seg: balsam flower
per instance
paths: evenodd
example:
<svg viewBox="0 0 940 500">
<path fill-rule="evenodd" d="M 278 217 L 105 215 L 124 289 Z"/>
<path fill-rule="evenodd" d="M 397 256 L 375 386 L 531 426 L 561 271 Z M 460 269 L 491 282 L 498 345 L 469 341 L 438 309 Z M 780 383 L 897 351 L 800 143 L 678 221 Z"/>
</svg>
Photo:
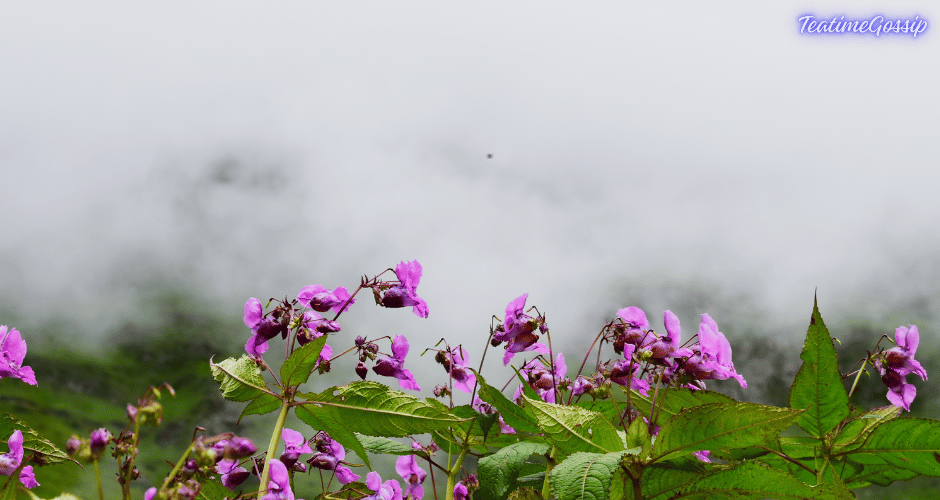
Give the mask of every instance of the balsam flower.
<svg viewBox="0 0 940 500">
<path fill-rule="evenodd" d="M 396 266 L 395 273 L 400 283 L 385 290 L 382 294 L 380 300 L 381 305 L 388 308 L 396 308 L 412 306 L 414 315 L 427 319 L 429 312 L 428 307 L 425 301 L 416 294 L 416 289 L 420 281 L 423 272 L 421 264 L 416 260 L 406 262 L 402 261 Z"/>
<path fill-rule="evenodd" d="M 888 368 L 882 373 L 882 381 L 888 387 L 887 398 L 892 405 L 904 408 L 905 410 L 910 411 L 910 405 L 916 396 L 917 392 L 916 387 L 906 382 L 906 376 L 892 369 Z"/>
<path fill-rule="evenodd" d="M 250 472 L 244 468 L 238 466 L 238 460 L 223 459 L 218 462 L 215 467 L 216 472 L 221 474 L 221 481 L 223 485 L 231 490 L 233 490 L 242 483 L 250 476 Z"/>
<path fill-rule="evenodd" d="M 383 483 L 379 474 L 375 471 L 368 473 L 366 484 L 368 488 L 374 492 L 374 494 L 366 497 L 362 500 L 402 500 L 402 492 L 400 484 L 395 480 L 388 480 Z"/>
<path fill-rule="evenodd" d="M 352 471 L 340 463 L 345 459 L 345 450 L 343 446 L 334 440 L 327 433 L 320 431 L 315 437 L 316 451 L 312 457 L 306 461 L 312 466 L 322 470 L 333 471 L 341 484 L 348 484 L 361 478 Z"/>
<path fill-rule="evenodd" d="M 639 392 L 644 396 L 648 396 L 648 392 L 651 387 L 649 382 L 636 376 L 636 372 L 639 368 L 639 364 L 629 359 L 624 359 L 614 364 L 610 371 L 609 379 L 613 382 L 623 386 L 627 386 Z"/>
<path fill-rule="evenodd" d="M 691 357 L 694 353 L 690 348 L 680 348 L 681 340 L 681 326 L 678 317 L 667 309 L 664 313 L 664 325 L 667 333 L 651 342 L 648 346 L 651 355 L 651 359 L 665 365 L 674 366 L 674 363 L 671 358 Z"/>
<path fill-rule="evenodd" d="M 503 359 L 504 365 L 508 365 L 514 355 L 520 352 L 527 352 L 531 351 L 546 354 L 550 354 L 548 347 L 542 343 L 538 343 L 539 336 L 535 330 L 546 331 L 545 324 L 542 317 L 534 318 L 524 313 L 524 309 L 528 294 L 526 293 L 510 302 L 507 306 L 503 323 L 493 336 L 494 346 L 504 341 L 508 342 Z"/>
<path fill-rule="evenodd" d="M 741 375 L 737 373 L 731 360 L 732 351 L 729 343 L 725 336 L 718 329 L 716 322 L 707 314 L 702 314 L 702 321 L 698 332 L 699 352 L 690 357 L 685 363 L 684 368 L 698 380 L 710 379 L 723 380 L 734 377 L 744 389 L 748 385 Z"/>
<path fill-rule="evenodd" d="M 280 460 L 272 459 L 269 463 L 269 476 L 268 491 L 262 498 L 262 500 L 296 500 L 290 486 L 290 481 L 288 469 Z"/>
<path fill-rule="evenodd" d="M 557 354 L 554 364 L 554 372 L 537 360 L 533 360 L 522 367 L 521 372 L 527 376 L 530 385 L 543 400 L 549 403 L 556 403 L 556 390 L 561 384 L 567 372 L 565 361 L 562 353 Z M 523 387 L 520 383 L 512 399 L 518 400 L 523 392 Z"/>
<path fill-rule="evenodd" d="M 285 449 L 279 458 L 282 463 L 290 469 L 297 461 L 302 454 L 314 453 L 307 443 L 302 434 L 299 432 L 285 427 L 282 431 L 282 438 L 285 444 Z"/>
<path fill-rule="evenodd" d="M 405 455 L 398 458 L 396 462 L 396 471 L 404 480 L 407 486 L 403 496 L 411 497 L 416 500 L 420 500 L 424 497 L 424 492 L 422 484 L 427 475 L 426 471 L 419 467 L 414 455 Z"/>
<path fill-rule="evenodd" d="M 392 342 L 392 349 L 393 357 L 387 357 L 379 359 L 372 370 L 379 375 L 393 377 L 399 380 L 400 387 L 411 390 L 421 390 L 410 371 L 404 368 L 403 364 L 410 347 L 409 343 L 404 335 L 397 335 Z"/>
<path fill-rule="evenodd" d="M 286 339 L 287 331 L 287 327 L 277 321 L 273 318 L 263 318 L 263 308 L 260 302 L 257 298 L 252 297 L 247 300 L 244 307 L 244 323 L 252 330 L 252 335 L 246 344 L 245 348 L 247 353 L 253 356 L 259 356 L 266 352 L 268 348 L 267 341 L 280 334 Z"/>
<path fill-rule="evenodd" d="M 475 374 L 468 367 L 469 360 L 466 351 L 462 346 L 450 350 L 439 352 L 438 359 L 448 372 L 452 381 L 453 388 L 469 393 L 471 393 L 476 382 Z"/>
<path fill-rule="evenodd" d="M 7 325 L 0 325 L 0 378 L 8 377 L 17 378 L 25 382 L 30 385 L 37 385 L 34 372 L 31 367 L 22 365 L 24 359 L 27 351 L 27 347 L 19 332 L 16 328 L 8 329 Z"/>
<path fill-rule="evenodd" d="M 5 476 L 10 476 L 21 466 L 24 455 L 23 443 L 24 439 L 21 430 L 15 430 L 7 441 L 10 452 L 0 455 L 0 475 Z M 32 466 L 26 466 L 20 471 L 19 478 L 20 482 L 27 488 L 32 488 L 40 485 L 35 478 Z"/>
<path fill-rule="evenodd" d="M 896 334 L 895 338 L 897 346 L 886 351 L 884 357 L 884 364 L 898 373 L 904 375 L 911 373 L 915 373 L 923 380 L 927 381 L 927 375 L 925 370 L 918 361 L 914 359 L 919 343 L 919 333 L 916 325 L 910 325 L 906 327 L 901 326 L 896 329 Z"/>
<path fill-rule="evenodd" d="M 338 287 L 331 291 L 321 285 L 317 284 L 315 285 L 309 285 L 301 289 L 298 293 L 297 298 L 303 305 L 321 313 L 332 309 L 338 315 L 348 300 L 350 306 L 355 303 L 355 299 L 352 299 L 348 291 L 345 287 Z"/>
</svg>

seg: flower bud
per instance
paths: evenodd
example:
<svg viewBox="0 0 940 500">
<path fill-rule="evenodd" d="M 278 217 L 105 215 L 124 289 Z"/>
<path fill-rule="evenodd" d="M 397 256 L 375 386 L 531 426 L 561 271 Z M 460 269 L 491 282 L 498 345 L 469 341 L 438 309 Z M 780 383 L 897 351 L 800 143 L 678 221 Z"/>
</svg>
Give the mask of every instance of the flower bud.
<svg viewBox="0 0 940 500">
<path fill-rule="evenodd" d="M 72 435 L 69 439 L 66 444 L 66 450 L 69 456 L 74 459 L 80 458 L 77 456 L 85 443 L 76 435 Z"/>
<path fill-rule="evenodd" d="M 100 460 L 104 452 L 107 445 L 111 440 L 112 436 L 106 428 L 99 428 L 91 433 L 89 444 L 90 452 L 94 460 Z"/>
<path fill-rule="evenodd" d="M 368 369 L 364 363 L 364 362 L 360 361 L 357 365 L 355 369 L 356 374 L 363 380 L 365 380 L 368 372 Z"/>
</svg>

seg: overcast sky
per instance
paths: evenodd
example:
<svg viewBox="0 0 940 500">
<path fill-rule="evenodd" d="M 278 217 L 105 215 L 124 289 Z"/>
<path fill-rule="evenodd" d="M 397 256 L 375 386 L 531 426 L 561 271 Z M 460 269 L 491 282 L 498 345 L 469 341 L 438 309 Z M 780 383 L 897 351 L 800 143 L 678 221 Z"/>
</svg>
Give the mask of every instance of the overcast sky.
<svg viewBox="0 0 940 500">
<path fill-rule="evenodd" d="M 203 295 L 237 322 L 246 298 L 292 295 L 305 284 L 355 287 L 361 274 L 374 274 L 404 259 L 419 259 L 426 271 L 418 291 L 429 303 L 430 318 L 375 308 L 368 299 L 352 310 L 345 332 L 378 335 L 414 332 L 426 346 L 442 336 L 480 347 L 491 316 L 524 291 L 547 314 L 554 335 L 567 340 L 593 336 L 618 307 L 644 304 L 655 327 L 670 307 L 694 333 L 699 313 L 710 312 L 726 332 L 804 335 L 815 289 L 830 324 L 849 317 L 938 322 L 928 308 L 909 314 L 892 309 L 919 296 L 940 305 L 940 200 L 940 30 L 940 16 L 931 3 L 892 2 L 681 2 L 639 6 L 622 2 L 282 2 L 251 7 L 229 2 L 91 3 L 33 2 L 4 7 L 0 22 L 0 312 L 25 331 L 55 313 L 66 315 L 91 339 L 100 339 L 158 280 Z M 800 35 L 800 15 L 865 19 L 877 15 L 926 19 L 930 27 L 922 35 Z"/>
</svg>

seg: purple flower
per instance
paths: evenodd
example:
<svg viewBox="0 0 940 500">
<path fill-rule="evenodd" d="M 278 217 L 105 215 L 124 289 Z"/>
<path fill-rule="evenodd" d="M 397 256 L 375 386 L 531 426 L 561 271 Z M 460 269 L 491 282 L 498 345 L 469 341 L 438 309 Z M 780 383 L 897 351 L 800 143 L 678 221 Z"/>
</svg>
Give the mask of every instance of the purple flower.
<svg viewBox="0 0 940 500">
<path fill-rule="evenodd" d="M 402 500 L 402 492 L 400 484 L 395 480 L 388 480 L 382 483 L 380 475 L 376 472 L 370 472 L 367 476 L 366 486 L 375 493 L 373 495 L 365 497 L 363 500 Z"/>
<path fill-rule="evenodd" d="M 23 443 L 24 439 L 21 430 L 15 430 L 8 440 L 9 453 L 0 455 L 0 475 L 5 476 L 9 476 L 19 468 L 22 462 L 24 455 Z M 20 482 L 27 488 L 32 488 L 40 485 L 35 478 L 32 466 L 26 466 L 20 471 L 19 478 Z"/>
<path fill-rule="evenodd" d="M 906 376 L 892 369 L 889 368 L 884 370 L 882 377 L 882 381 L 888 388 L 887 398 L 892 405 L 904 408 L 905 410 L 910 411 L 910 405 L 916 396 L 916 387 L 906 382 Z"/>
<path fill-rule="evenodd" d="M 286 338 L 287 330 L 286 326 L 278 322 L 273 318 L 264 318 L 262 305 L 257 298 L 252 297 L 246 301 L 244 309 L 244 322 L 248 327 L 252 329 L 252 335 L 246 344 L 245 348 L 247 353 L 253 356 L 259 356 L 268 350 L 268 346 L 267 342 L 279 334 Z"/>
<path fill-rule="evenodd" d="M 424 497 L 424 492 L 422 484 L 428 474 L 417 465 L 416 459 L 414 455 L 406 455 L 398 458 L 396 462 L 396 471 L 404 480 L 407 485 L 403 496 L 413 497 L 416 500 L 420 500 Z"/>
<path fill-rule="evenodd" d="M 592 381 L 582 376 L 578 376 L 573 383 L 571 390 L 573 395 L 578 396 L 582 395 L 596 389 Z"/>
<path fill-rule="evenodd" d="M 288 469 L 280 460 L 272 459 L 269 463 L 269 476 L 268 491 L 262 498 L 262 500 L 296 500 L 290 487 L 290 483 Z"/>
<path fill-rule="evenodd" d="M 307 462 L 312 466 L 324 470 L 333 471 L 341 484 L 347 484 L 360 479 L 360 476 L 354 473 L 347 467 L 341 465 L 341 461 L 345 458 L 345 451 L 342 445 L 334 440 L 326 432 L 320 432 L 315 436 L 316 448 L 316 453 Z"/>
<path fill-rule="evenodd" d="M 537 360 L 533 360 L 522 367 L 521 372 L 527 375 L 529 383 L 543 400 L 549 403 L 556 403 L 556 389 L 561 383 L 566 374 L 567 370 L 564 359 L 563 354 L 559 353 L 556 357 L 554 365 L 554 373 Z M 512 399 L 517 400 L 523 394 L 523 387 L 520 383 Z"/>
<path fill-rule="evenodd" d="M 453 492 L 453 500 L 467 500 L 468 490 L 466 486 L 462 482 L 458 482 L 455 486 Z"/>
<path fill-rule="evenodd" d="M 290 469 L 302 454 L 313 453 L 313 451 L 308 444 L 301 433 L 285 427 L 282 431 L 282 438 L 285 443 L 285 450 L 280 457 L 280 461 Z"/>
<path fill-rule="evenodd" d="M 497 330 L 493 337 L 495 345 L 504 341 L 508 342 L 503 359 L 504 365 L 508 365 L 516 353 L 532 351 L 544 354 L 550 354 L 548 347 L 541 343 L 536 343 L 540 336 L 536 333 L 536 329 L 545 330 L 544 320 L 540 317 L 535 319 L 523 312 L 528 295 L 526 292 L 512 301 L 507 306 L 504 320 L 501 330 Z"/>
<path fill-rule="evenodd" d="M 699 380 L 707 379 L 724 380 L 734 378 L 743 388 L 747 388 L 746 382 L 741 375 L 737 373 L 731 360 L 732 351 L 729 343 L 724 335 L 719 331 L 716 322 L 707 314 L 702 314 L 702 321 L 699 328 L 698 337 L 700 351 L 689 358 L 685 364 L 685 369 Z"/>
<path fill-rule="evenodd" d="M 147 490 L 146 491 L 144 495 L 144 500 L 152 500 L 156 495 L 158 491 L 157 487 L 152 487 Z"/>
<path fill-rule="evenodd" d="M 667 334 L 651 342 L 648 347 L 652 355 L 651 358 L 660 362 L 660 364 L 675 365 L 670 358 L 690 357 L 695 353 L 689 348 L 680 348 L 681 340 L 681 327 L 678 317 L 667 309 L 664 313 L 664 323 Z"/>
<path fill-rule="evenodd" d="M 393 357 L 387 357 L 379 359 L 372 370 L 379 375 L 393 377 L 398 379 L 401 388 L 413 390 L 420 390 L 420 388 L 409 370 L 403 368 L 403 364 L 410 347 L 405 335 L 397 335 L 392 342 L 392 347 Z"/>
<path fill-rule="evenodd" d="M 645 380 L 636 377 L 635 373 L 640 365 L 630 360 L 626 359 L 615 363 L 610 372 L 609 378 L 613 382 L 623 386 L 627 386 L 641 393 L 642 395 L 647 396 L 650 389 L 650 384 Z"/>
<path fill-rule="evenodd" d="M 221 474 L 221 481 L 223 485 L 231 490 L 233 490 L 242 483 L 250 476 L 250 472 L 243 468 L 238 466 L 237 460 L 223 459 L 216 464 L 215 468 L 216 472 Z"/>
<path fill-rule="evenodd" d="M 106 428 L 99 428 L 91 433 L 90 438 L 89 445 L 92 456 L 97 460 L 100 460 L 106 446 L 111 440 L 112 436 Z"/>
<path fill-rule="evenodd" d="M 345 287 L 338 287 L 332 291 L 323 287 L 322 285 L 309 285 L 301 289 L 298 293 L 297 298 L 303 305 L 312 309 L 318 312 L 325 312 L 331 309 L 338 315 L 345 303 L 349 300 L 349 306 L 355 303 L 355 299 L 350 300 L 351 296 Z"/>
<path fill-rule="evenodd" d="M 0 378 L 9 377 L 18 378 L 30 385 L 37 385 L 34 373 L 31 367 L 27 366 L 21 366 L 27 351 L 27 347 L 19 332 L 16 328 L 8 329 L 7 325 L 0 325 Z"/>
<path fill-rule="evenodd" d="M 710 457 L 710 450 L 701 450 L 700 451 L 694 452 L 693 456 L 700 461 L 706 463 L 711 463 Z"/>
<path fill-rule="evenodd" d="M 443 353 L 445 361 L 444 365 L 448 370 L 450 376 L 453 381 L 453 388 L 469 393 L 472 393 L 472 388 L 476 382 L 475 375 L 467 367 L 469 360 L 466 352 L 462 345 Z"/>
<path fill-rule="evenodd" d="M 422 273 L 422 265 L 416 260 L 406 262 L 402 261 L 397 265 L 395 272 L 400 284 L 392 287 L 384 291 L 380 302 L 382 306 L 389 308 L 397 308 L 409 306 L 413 306 L 413 313 L 418 316 L 424 318 L 428 317 L 428 307 L 425 301 L 416 294 L 416 288 L 419 284 Z"/>
<path fill-rule="evenodd" d="M 886 351 L 884 357 L 884 362 L 887 366 L 901 375 L 905 375 L 909 373 L 915 373 L 923 380 L 927 380 L 927 375 L 925 370 L 918 361 L 914 359 L 919 342 L 919 333 L 916 325 L 910 325 L 906 327 L 901 326 L 896 329 L 896 334 L 895 338 L 897 346 Z"/>
</svg>

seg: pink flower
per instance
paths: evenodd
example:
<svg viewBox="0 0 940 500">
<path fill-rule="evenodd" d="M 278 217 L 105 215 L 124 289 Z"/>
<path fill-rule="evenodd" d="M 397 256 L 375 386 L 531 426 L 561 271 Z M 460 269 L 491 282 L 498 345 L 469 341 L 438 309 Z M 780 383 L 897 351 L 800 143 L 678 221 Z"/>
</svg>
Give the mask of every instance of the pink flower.
<svg viewBox="0 0 940 500">
<path fill-rule="evenodd" d="M 290 486 L 290 481 L 287 467 L 280 460 L 272 459 L 269 463 L 269 476 L 268 491 L 262 498 L 262 500 L 296 500 Z"/>
<path fill-rule="evenodd" d="M 495 332 L 493 338 L 497 345 L 502 342 L 508 342 L 503 359 L 504 365 L 508 365 L 516 353 L 533 351 L 544 354 L 550 354 L 548 347 L 538 342 L 539 336 L 536 330 L 547 331 L 544 321 L 541 317 L 535 318 L 523 313 L 528 294 L 526 293 L 510 302 L 507 306 L 503 323 L 500 329 Z"/>
<path fill-rule="evenodd" d="M 282 438 L 285 443 L 285 450 L 279 458 L 284 465 L 290 468 L 296 463 L 300 455 L 314 452 L 307 443 L 302 434 L 299 432 L 285 427 L 282 431 Z"/>
<path fill-rule="evenodd" d="M 260 302 L 257 298 L 252 297 L 247 300 L 244 307 L 244 323 L 252 330 L 252 335 L 246 344 L 245 348 L 247 353 L 253 356 L 259 356 L 268 350 L 268 346 L 267 341 L 280 334 L 286 339 L 287 331 L 287 327 L 278 322 L 273 318 L 264 318 L 263 313 L 263 308 Z"/>
<path fill-rule="evenodd" d="M 698 332 L 699 352 L 688 359 L 685 364 L 685 369 L 699 380 L 708 379 L 723 380 L 734 378 L 743 388 L 747 388 L 746 382 L 741 375 L 737 373 L 731 360 L 732 351 L 729 343 L 724 335 L 718 329 L 716 322 L 707 314 L 702 314 L 702 321 Z"/>
<path fill-rule="evenodd" d="M 396 471 L 404 480 L 407 485 L 403 496 L 413 497 L 416 500 L 420 500 L 424 497 L 424 492 L 422 484 L 428 474 L 417 465 L 416 459 L 414 455 L 406 455 L 398 458 L 396 462 Z"/>
<path fill-rule="evenodd" d="M 388 308 L 396 308 L 412 306 L 414 315 L 427 319 L 429 313 L 427 303 L 415 293 L 423 272 L 421 264 L 416 260 L 406 262 L 402 260 L 396 268 L 395 273 L 400 283 L 384 291 L 380 301 L 381 305 Z"/>
<path fill-rule="evenodd" d="M 8 440 L 9 453 L 0 455 L 0 475 L 5 476 L 9 476 L 19 468 L 22 462 L 24 455 L 23 443 L 24 439 L 21 430 L 15 430 Z M 40 485 L 36 481 L 32 466 L 26 466 L 20 471 L 19 478 L 20 482 L 27 488 L 32 488 Z"/>
<path fill-rule="evenodd" d="M 351 296 L 345 287 L 338 287 L 332 291 L 318 284 L 314 285 L 309 285 L 301 289 L 298 293 L 297 298 L 303 305 L 321 313 L 331 309 L 338 314 L 349 299 L 349 306 L 355 303 L 355 299 L 350 300 Z"/>
<path fill-rule="evenodd" d="M 896 329 L 896 340 L 897 346 L 886 351 L 884 357 L 884 362 L 887 366 L 901 375 L 905 375 L 909 373 L 915 373 L 923 380 L 927 380 L 927 375 L 925 370 L 918 361 L 914 359 L 919 342 L 919 333 L 916 325 L 910 325 L 906 327 L 901 326 Z"/>
<path fill-rule="evenodd" d="M 10 329 L 5 325 L 0 325 L 0 378 L 9 377 L 18 378 L 30 385 L 37 385 L 34 373 L 31 367 L 22 365 L 27 349 L 26 343 L 21 337 L 20 332 L 15 328 Z"/>
<path fill-rule="evenodd" d="M 376 472 L 370 472 L 367 476 L 366 486 L 375 493 L 373 495 L 365 497 L 363 500 L 402 500 L 402 492 L 400 484 L 395 480 L 388 480 L 382 483 L 380 475 Z"/>
<path fill-rule="evenodd" d="M 421 390 L 410 371 L 404 368 L 403 364 L 410 347 L 409 343 L 404 335 L 397 335 L 392 342 L 392 347 L 393 357 L 387 357 L 379 359 L 372 370 L 379 375 L 393 377 L 399 379 L 399 384 L 402 388 L 412 390 Z"/>
<path fill-rule="evenodd" d="M 469 393 L 471 393 L 476 382 L 475 375 L 469 370 L 467 366 L 469 362 L 467 354 L 465 350 L 461 345 L 449 351 L 443 353 L 445 361 L 444 365 L 448 372 L 453 382 L 453 388 Z"/>
<path fill-rule="evenodd" d="M 223 459 L 216 464 L 215 469 L 217 473 L 221 474 L 221 483 L 227 488 L 233 490 L 242 483 L 250 476 L 250 472 L 243 468 L 238 466 L 237 460 Z"/>
</svg>

